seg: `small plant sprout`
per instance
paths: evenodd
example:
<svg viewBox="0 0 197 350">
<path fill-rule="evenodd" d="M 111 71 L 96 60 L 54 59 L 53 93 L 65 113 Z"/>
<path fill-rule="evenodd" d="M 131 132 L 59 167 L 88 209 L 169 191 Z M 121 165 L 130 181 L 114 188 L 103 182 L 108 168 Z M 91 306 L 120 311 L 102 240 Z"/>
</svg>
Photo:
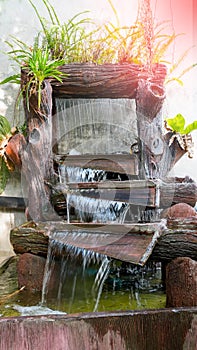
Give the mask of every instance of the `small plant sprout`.
<svg viewBox="0 0 197 350">
<path fill-rule="evenodd" d="M 173 134 L 169 141 L 169 146 L 171 146 L 176 139 L 182 149 L 188 153 L 189 158 L 193 158 L 193 153 L 194 145 L 192 141 L 191 132 L 195 130 L 197 130 L 197 120 L 193 121 L 192 123 L 185 126 L 185 119 L 182 114 L 178 114 L 173 118 L 167 118 L 165 121 L 165 125 L 166 129 L 171 131 L 174 133 Z"/>
</svg>

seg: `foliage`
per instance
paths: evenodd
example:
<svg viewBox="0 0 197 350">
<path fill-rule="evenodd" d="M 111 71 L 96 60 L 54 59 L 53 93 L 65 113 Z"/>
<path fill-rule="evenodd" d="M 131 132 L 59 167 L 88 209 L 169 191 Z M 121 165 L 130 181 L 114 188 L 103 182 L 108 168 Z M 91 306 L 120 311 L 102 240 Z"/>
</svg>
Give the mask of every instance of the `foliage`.
<svg viewBox="0 0 197 350">
<path fill-rule="evenodd" d="M 10 137 L 11 135 L 11 127 L 9 121 L 4 116 L 0 115 L 0 142 L 4 140 L 6 138 Z"/>
<path fill-rule="evenodd" d="M 185 119 L 181 114 L 177 114 L 174 118 L 167 118 L 166 121 L 167 124 L 172 131 L 183 135 L 184 134 L 188 134 L 195 130 L 197 130 L 197 120 L 196 120 L 190 124 L 188 124 L 185 128 Z"/>
<path fill-rule="evenodd" d="M 30 93 L 38 91 L 38 107 L 40 109 L 42 84 L 45 78 L 54 78 L 61 82 L 64 76 L 59 68 L 64 64 L 79 62 L 81 63 L 86 62 L 98 64 L 111 63 L 132 63 L 147 66 L 151 72 L 152 64 L 159 63 L 167 64 L 169 73 L 167 77 L 166 82 L 174 80 L 182 84 L 182 76 L 196 65 L 194 64 L 183 70 L 183 72 L 176 77 L 173 76 L 174 72 L 187 55 L 188 50 L 174 63 L 168 62 L 165 57 L 169 49 L 179 35 L 174 33 L 167 35 L 168 20 L 155 24 L 149 1 L 142 1 L 139 7 L 138 15 L 134 24 L 130 26 L 121 26 L 119 21 L 118 14 L 113 4 L 112 0 L 108 0 L 116 19 L 116 24 L 109 22 L 100 27 L 95 24 L 89 17 L 84 17 L 88 12 L 83 12 L 76 15 L 66 22 L 61 23 L 55 10 L 48 0 L 41 0 L 46 8 L 48 15 L 48 19 L 42 17 L 33 0 L 28 0 L 35 12 L 39 20 L 41 26 L 41 30 L 38 35 L 34 38 L 33 47 L 29 47 L 26 43 L 12 36 L 10 41 L 6 41 L 11 50 L 7 53 L 10 58 L 18 64 L 20 68 L 26 68 L 28 71 L 29 80 L 27 84 L 24 88 L 28 106 Z M 3 80 L 0 84 L 9 83 L 21 84 L 20 73 L 11 76 Z M 24 91 L 22 89 L 20 97 Z"/>
<path fill-rule="evenodd" d="M 9 165 L 7 162 L 6 156 L 5 155 L 5 151 L 6 145 L 10 137 L 12 136 L 10 123 L 8 121 L 4 116 L 0 115 L 0 194 L 3 192 L 6 186 L 7 182 L 9 178 L 10 171 Z"/>
<path fill-rule="evenodd" d="M 25 87 L 27 102 L 28 106 L 29 97 L 31 93 L 37 91 L 38 95 L 38 108 L 40 108 L 41 98 L 41 94 L 42 86 L 44 79 L 49 78 L 53 78 L 61 82 L 61 78 L 65 75 L 57 68 L 64 64 L 64 60 L 56 59 L 50 59 L 50 51 L 47 47 L 43 48 L 39 47 L 39 36 L 35 38 L 35 39 L 33 48 L 28 46 L 27 44 L 16 38 L 12 37 L 13 42 L 6 42 L 11 47 L 11 51 L 8 52 L 8 55 L 23 69 L 27 68 L 28 70 L 29 81 Z M 9 77 L 2 81 L 0 84 L 11 82 L 21 84 L 20 74 L 16 74 Z M 14 43 L 18 45 L 18 49 L 14 49 Z"/>
<path fill-rule="evenodd" d="M 38 10 L 32 1 L 33 0 L 28 0 L 34 9 L 37 16 L 40 22 L 42 29 L 42 36 L 43 40 L 42 44 L 42 48 L 48 47 L 51 55 L 51 59 L 64 59 L 66 64 L 67 63 L 78 61 L 83 61 L 85 54 L 85 48 L 83 44 L 92 36 L 93 32 L 87 32 L 86 26 L 92 22 L 90 18 L 81 18 L 82 14 L 83 15 L 89 12 L 87 11 L 75 15 L 75 16 L 68 20 L 68 22 L 61 23 L 55 10 L 48 0 L 42 0 L 47 10 L 49 17 L 50 21 L 48 21 L 40 15 Z"/>
<path fill-rule="evenodd" d="M 10 173 L 3 158 L 0 157 L 0 195 L 3 192 L 6 186 L 8 180 L 10 176 Z"/>
</svg>

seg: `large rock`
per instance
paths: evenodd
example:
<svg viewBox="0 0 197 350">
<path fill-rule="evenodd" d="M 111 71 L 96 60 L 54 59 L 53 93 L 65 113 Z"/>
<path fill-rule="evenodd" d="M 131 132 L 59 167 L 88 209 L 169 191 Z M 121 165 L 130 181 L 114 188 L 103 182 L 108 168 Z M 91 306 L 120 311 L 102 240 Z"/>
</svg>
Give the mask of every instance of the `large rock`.
<svg viewBox="0 0 197 350">
<path fill-rule="evenodd" d="M 168 264 L 166 270 L 166 307 L 183 307 L 187 306 L 188 307 L 197 306 L 197 262 L 187 257 L 183 258 L 180 257 L 175 259 Z"/>
<path fill-rule="evenodd" d="M 162 216 L 164 218 L 176 219 L 179 218 L 190 218 L 195 217 L 197 216 L 196 212 L 194 208 L 188 204 L 184 203 L 178 203 L 163 211 Z"/>
<path fill-rule="evenodd" d="M 36 255 L 29 253 L 23 253 L 19 257 L 17 268 L 18 278 L 18 284 L 19 288 L 25 286 L 25 289 L 31 291 L 42 291 L 44 274 L 45 272 L 46 258 Z M 57 260 L 53 262 L 50 272 L 50 277 L 48 283 L 48 288 L 54 292 L 57 292 L 58 285 L 57 281 L 59 280 L 60 272 L 60 262 Z"/>
<path fill-rule="evenodd" d="M 42 287 L 44 272 L 46 260 L 45 258 L 28 253 L 27 253 L 20 255 L 17 268 L 18 272 L 18 280 L 19 288 L 25 286 L 25 289 L 32 291 L 41 291 Z"/>
</svg>

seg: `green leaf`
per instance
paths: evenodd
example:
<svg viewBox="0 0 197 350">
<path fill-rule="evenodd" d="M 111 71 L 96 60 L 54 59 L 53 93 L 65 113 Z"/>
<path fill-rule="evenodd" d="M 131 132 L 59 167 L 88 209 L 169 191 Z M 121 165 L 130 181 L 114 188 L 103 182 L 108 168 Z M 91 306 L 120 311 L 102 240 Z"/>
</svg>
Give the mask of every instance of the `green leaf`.
<svg viewBox="0 0 197 350">
<path fill-rule="evenodd" d="M 168 125 L 171 129 L 173 131 L 181 134 L 185 134 L 185 135 L 190 133 L 195 130 L 197 130 L 197 120 L 196 120 L 190 124 L 188 124 L 185 128 L 185 119 L 181 114 L 177 114 L 174 118 L 170 119 L 171 118 L 166 119 L 166 121 Z"/>
<path fill-rule="evenodd" d="M 11 134 L 11 127 L 9 122 L 6 117 L 5 117 L 1 115 L 0 116 L 0 137 L 4 136 L 5 137 L 9 134 Z"/>
<path fill-rule="evenodd" d="M 184 130 L 184 134 L 188 134 L 197 129 L 197 120 L 195 120 L 195 121 L 188 125 L 187 126 Z"/>
<path fill-rule="evenodd" d="M 8 83 L 13 83 L 20 84 L 21 80 L 20 82 L 20 74 L 17 74 L 10 76 L 6 78 L 2 81 L 1 80 L 0 85 Z"/>
<path fill-rule="evenodd" d="M 185 123 L 185 119 L 181 114 L 177 114 L 174 118 L 170 118 L 166 119 L 166 121 L 168 125 L 172 130 L 173 131 L 177 132 L 182 134 L 184 130 Z"/>
<path fill-rule="evenodd" d="M 6 165 L 6 164 L 2 158 L 0 158 L 0 195 L 4 190 L 5 188 L 10 175 L 9 171 Z"/>
</svg>

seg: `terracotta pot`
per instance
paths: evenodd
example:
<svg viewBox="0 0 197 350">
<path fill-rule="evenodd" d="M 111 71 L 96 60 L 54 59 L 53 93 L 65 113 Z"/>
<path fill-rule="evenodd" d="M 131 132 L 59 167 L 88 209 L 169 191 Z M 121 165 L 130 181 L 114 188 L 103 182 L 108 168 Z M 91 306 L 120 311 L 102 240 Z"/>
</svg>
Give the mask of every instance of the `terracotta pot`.
<svg viewBox="0 0 197 350">
<path fill-rule="evenodd" d="M 25 145 L 26 141 L 23 135 L 19 133 L 14 135 L 13 135 L 8 142 L 7 146 L 6 147 L 6 155 L 9 159 L 15 166 L 20 168 L 22 164 L 21 161 L 20 153 L 23 145 Z"/>
</svg>

